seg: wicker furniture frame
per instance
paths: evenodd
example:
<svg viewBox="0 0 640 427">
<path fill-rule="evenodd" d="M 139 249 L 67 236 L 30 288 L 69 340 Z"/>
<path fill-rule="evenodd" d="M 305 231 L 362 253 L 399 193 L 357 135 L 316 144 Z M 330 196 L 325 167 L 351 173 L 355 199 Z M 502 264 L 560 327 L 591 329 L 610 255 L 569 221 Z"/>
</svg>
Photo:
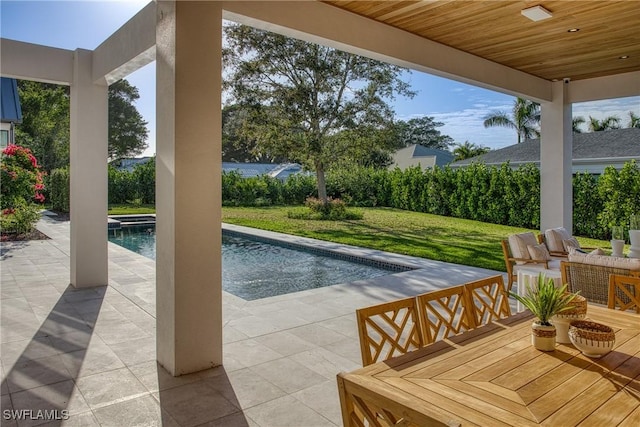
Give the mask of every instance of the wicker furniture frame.
<svg viewBox="0 0 640 427">
<path fill-rule="evenodd" d="M 566 261 L 562 261 L 561 265 L 562 283 L 567 284 L 569 292 L 575 292 L 580 291 L 581 295 L 591 302 L 607 305 L 609 297 L 609 276 L 612 274 L 626 276 L 640 276 L 640 272 L 620 268 Z"/>
</svg>

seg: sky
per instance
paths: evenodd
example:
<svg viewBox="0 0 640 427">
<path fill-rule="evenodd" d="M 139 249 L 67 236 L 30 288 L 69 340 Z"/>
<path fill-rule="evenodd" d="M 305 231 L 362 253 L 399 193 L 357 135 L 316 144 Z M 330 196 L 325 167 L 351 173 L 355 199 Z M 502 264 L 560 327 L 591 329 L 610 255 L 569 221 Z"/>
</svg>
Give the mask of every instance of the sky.
<svg viewBox="0 0 640 427">
<path fill-rule="evenodd" d="M 45 1 L 12 1 L 0 0 L 0 36 L 5 38 L 73 50 L 77 48 L 94 49 L 147 4 L 150 0 L 123 0 L 101 1 L 96 0 L 70 1 L 53 0 Z M 517 143 L 516 131 L 504 128 L 484 128 L 483 123 L 485 115 L 495 111 L 511 112 L 515 97 L 415 71 L 404 76 L 418 94 L 412 99 L 400 97 L 393 102 L 397 119 L 405 120 L 427 115 L 444 124 L 438 128 L 442 133 L 451 136 L 456 143 L 468 142 L 496 149 Z M 149 137 L 148 141 L 149 146 L 143 155 L 153 155 L 155 151 L 155 63 L 151 63 L 128 76 L 127 80 L 139 90 L 140 98 L 135 105 L 148 123 Z M 621 118 L 623 126 L 627 125 L 630 110 L 640 116 L 640 96 L 601 101 L 573 104 L 573 116 L 601 118 L 616 115 Z"/>
</svg>

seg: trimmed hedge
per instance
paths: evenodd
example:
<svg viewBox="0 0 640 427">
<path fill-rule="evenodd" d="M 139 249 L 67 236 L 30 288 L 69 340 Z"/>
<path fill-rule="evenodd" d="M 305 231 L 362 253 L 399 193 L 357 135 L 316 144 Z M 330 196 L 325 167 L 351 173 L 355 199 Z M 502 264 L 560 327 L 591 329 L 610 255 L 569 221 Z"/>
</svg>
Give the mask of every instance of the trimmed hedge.
<svg viewBox="0 0 640 427">
<path fill-rule="evenodd" d="M 499 167 L 475 164 L 463 169 L 440 168 L 424 171 L 417 167 L 401 170 L 397 168 L 393 170 L 355 167 L 330 171 L 327 175 L 327 195 L 335 199 L 341 199 L 349 206 L 374 207 L 387 207 L 476 220 L 484 222 L 536 229 L 540 228 L 540 174 L 536 166 L 530 165 L 514 170 L 506 163 Z M 585 173 L 578 173 L 573 177 L 574 234 L 600 239 L 609 239 L 612 225 L 621 225 L 628 229 L 629 215 L 640 212 L 640 169 L 635 161 L 630 161 L 620 171 L 608 166 L 600 177 Z M 243 179 L 237 171 L 222 174 L 222 205 L 232 206 L 302 205 L 308 197 L 317 197 L 315 176 L 291 175 L 285 182 L 265 175 Z M 155 203 L 155 162 L 137 166 L 132 173 L 109 167 L 109 203 Z M 68 169 L 51 171 L 51 200 L 55 210 L 68 210 Z"/>
<path fill-rule="evenodd" d="M 469 219 L 493 223 L 535 229 L 540 228 L 540 175 L 537 167 L 529 165 L 514 170 L 506 163 L 499 167 L 475 164 L 463 169 L 440 168 L 424 171 L 417 167 L 401 170 L 376 169 L 363 167 L 333 170 L 327 174 L 327 195 L 344 200 L 349 206 L 388 207 Z M 640 212 L 640 171 L 636 162 L 628 162 L 620 171 L 608 166 L 600 177 L 578 172 L 573 178 L 574 216 L 574 234 L 601 239 L 609 239 L 611 225 L 622 225 L 628 228 L 629 215 Z M 268 177 L 243 178 L 237 173 L 223 174 L 223 204 L 251 206 L 270 204 L 302 204 L 306 196 L 316 196 L 315 178 L 306 176 L 292 176 L 283 183 Z"/>
</svg>

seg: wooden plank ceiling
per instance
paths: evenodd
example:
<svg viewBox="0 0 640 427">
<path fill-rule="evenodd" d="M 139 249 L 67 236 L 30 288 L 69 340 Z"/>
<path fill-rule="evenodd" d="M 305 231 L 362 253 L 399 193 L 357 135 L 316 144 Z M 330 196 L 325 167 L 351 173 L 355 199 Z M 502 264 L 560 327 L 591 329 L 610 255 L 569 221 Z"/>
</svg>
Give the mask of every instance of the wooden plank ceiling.
<svg viewBox="0 0 640 427">
<path fill-rule="evenodd" d="M 568 78 L 575 80 L 605 76 L 640 70 L 640 0 L 612 1 L 567 1 L 471 1 L 449 0 L 397 1 L 330 1 L 326 3 L 504 65 L 549 80 Z M 552 13 L 552 17 L 543 21 L 533 22 L 521 14 L 521 10 L 540 5 Z M 580 31 L 568 32 L 576 27 Z"/>
</svg>

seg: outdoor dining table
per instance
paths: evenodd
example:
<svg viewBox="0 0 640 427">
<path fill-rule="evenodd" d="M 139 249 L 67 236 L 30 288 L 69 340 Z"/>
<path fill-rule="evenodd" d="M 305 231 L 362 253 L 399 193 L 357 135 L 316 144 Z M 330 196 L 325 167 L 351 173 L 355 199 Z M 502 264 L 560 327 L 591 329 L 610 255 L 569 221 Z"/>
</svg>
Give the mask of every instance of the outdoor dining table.
<svg viewBox="0 0 640 427">
<path fill-rule="evenodd" d="M 344 426 L 378 425 L 429 426 L 447 425 L 514 426 L 570 426 L 577 425 L 612 426 L 617 425 L 640 426 L 640 315 L 589 304 L 587 314 L 588 319 L 611 326 L 616 333 L 616 343 L 612 351 L 598 359 L 588 358 L 570 344 L 558 344 L 553 352 L 538 351 L 531 344 L 530 333 L 533 316 L 527 311 L 421 348 L 412 352 L 350 372 L 338 374 L 338 385 Z"/>
</svg>

